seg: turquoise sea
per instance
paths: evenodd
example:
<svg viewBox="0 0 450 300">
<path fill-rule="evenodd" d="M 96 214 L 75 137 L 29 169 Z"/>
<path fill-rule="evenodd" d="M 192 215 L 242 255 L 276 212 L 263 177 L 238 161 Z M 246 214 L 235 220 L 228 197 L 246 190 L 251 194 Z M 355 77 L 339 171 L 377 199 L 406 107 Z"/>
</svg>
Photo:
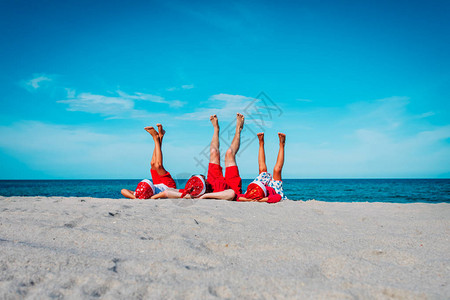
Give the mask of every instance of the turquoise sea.
<svg viewBox="0 0 450 300">
<path fill-rule="evenodd" d="M 434 203 L 445 202 L 450 203 L 450 179 L 284 179 L 284 191 L 288 198 L 294 200 L 307 200 L 314 199 L 322 201 L 339 202 L 381 202 L 404 203 L 421 202 Z M 0 196 L 63 196 L 109 198 L 122 198 L 120 192 L 121 188 L 135 189 L 139 179 L 131 179 L 127 180 L 0 180 Z M 243 189 L 252 181 L 244 178 L 243 183 Z M 184 186 L 185 180 L 177 180 L 178 187 Z"/>
</svg>

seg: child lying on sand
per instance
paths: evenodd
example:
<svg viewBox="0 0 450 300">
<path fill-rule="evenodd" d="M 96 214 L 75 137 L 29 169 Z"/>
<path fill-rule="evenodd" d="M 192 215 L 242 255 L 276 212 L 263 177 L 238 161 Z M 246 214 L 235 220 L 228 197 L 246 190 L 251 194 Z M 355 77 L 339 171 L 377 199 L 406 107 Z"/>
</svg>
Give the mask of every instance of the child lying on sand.
<svg viewBox="0 0 450 300">
<path fill-rule="evenodd" d="M 267 172 L 267 167 L 265 162 L 264 133 L 258 133 L 259 145 L 258 161 L 259 165 L 259 175 L 248 187 L 246 193 L 242 195 L 242 182 L 236 162 L 236 155 L 240 146 L 240 135 L 244 125 L 244 115 L 237 113 L 236 120 L 236 132 L 231 144 L 225 155 L 225 177 L 220 164 L 219 139 L 219 127 L 217 115 L 210 116 L 210 120 L 214 128 L 213 137 L 210 146 L 210 159 L 207 179 L 202 175 L 193 175 L 188 181 L 184 189 L 176 189 L 176 184 L 169 172 L 164 169 L 161 149 L 163 137 L 165 133 L 161 124 L 157 124 L 158 132 L 152 127 L 145 128 L 153 137 L 155 146 L 151 162 L 151 171 L 153 182 L 147 179 L 140 182 L 134 192 L 123 188 L 121 192 L 125 197 L 133 199 L 186 198 L 192 198 L 246 201 L 253 201 L 274 203 L 286 198 L 283 192 L 281 173 L 284 162 L 285 133 L 278 133 L 280 146 L 276 164 L 273 171 L 273 176 Z"/>
<path fill-rule="evenodd" d="M 127 189 L 122 189 L 121 192 L 123 196 L 132 199 L 147 199 L 166 190 L 172 189 L 176 189 L 176 184 L 169 172 L 166 171 L 163 165 L 163 160 L 161 146 L 162 148 L 162 142 L 165 132 L 161 124 L 157 124 L 158 132 L 152 127 L 145 127 L 145 129 L 153 138 L 155 145 L 151 161 L 151 174 L 153 182 L 147 179 L 142 180 L 138 185 L 135 191 L 133 192 Z"/>
<path fill-rule="evenodd" d="M 286 135 L 282 133 L 278 133 L 280 145 L 276 163 L 273 172 L 273 176 L 267 172 L 267 168 L 265 160 L 264 139 L 264 133 L 258 133 L 259 145 L 258 161 L 259 167 L 259 176 L 251 183 L 249 185 L 245 194 L 237 194 L 237 201 L 255 201 L 273 203 L 279 202 L 282 199 L 286 199 L 283 189 L 281 174 L 284 163 L 284 152 Z"/>
<path fill-rule="evenodd" d="M 208 175 L 205 183 L 203 175 L 195 175 L 188 180 L 185 189 L 179 190 L 168 189 L 152 197 L 152 199 L 163 198 L 188 198 L 188 197 L 205 199 L 234 200 L 236 194 L 242 193 L 242 182 L 236 162 L 236 155 L 240 146 L 240 138 L 244 123 L 244 116 L 237 112 L 236 119 L 236 129 L 234 137 L 230 146 L 225 155 L 225 177 L 220 164 L 219 137 L 220 126 L 219 125 L 217 115 L 213 115 L 209 118 L 214 128 L 212 140 L 210 146 L 210 159 L 208 167 Z"/>
</svg>

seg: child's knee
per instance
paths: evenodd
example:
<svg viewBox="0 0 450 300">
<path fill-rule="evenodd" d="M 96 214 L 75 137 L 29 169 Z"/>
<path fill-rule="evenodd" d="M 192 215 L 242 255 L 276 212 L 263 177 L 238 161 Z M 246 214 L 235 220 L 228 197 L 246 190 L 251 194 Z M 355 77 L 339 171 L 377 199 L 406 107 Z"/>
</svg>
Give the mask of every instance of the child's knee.
<svg viewBox="0 0 450 300">
<path fill-rule="evenodd" d="M 219 149 L 215 148 L 211 148 L 210 151 L 211 156 L 220 156 L 220 154 Z"/>
<path fill-rule="evenodd" d="M 151 164 L 151 169 L 155 170 L 159 170 L 162 169 L 162 164 L 160 162 L 152 161 Z"/>
<path fill-rule="evenodd" d="M 225 154 L 225 158 L 228 159 L 234 159 L 235 155 L 234 151 L 233 151 L 230 149 L 228 149 Z"/>
<path fill-rule="evenodd" d="M 274 169 L 273 173 L 275 174 L 276 173 L 281 174 L 282 170 L 282 167 L 280 166 L 275 166 Z"/>
</svg>

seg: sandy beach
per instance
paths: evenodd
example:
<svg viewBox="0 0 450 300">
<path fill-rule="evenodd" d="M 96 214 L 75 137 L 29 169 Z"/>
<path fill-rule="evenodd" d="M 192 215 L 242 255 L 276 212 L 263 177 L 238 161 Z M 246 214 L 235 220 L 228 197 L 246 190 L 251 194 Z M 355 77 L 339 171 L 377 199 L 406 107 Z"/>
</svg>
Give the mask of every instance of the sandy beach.
<svg viewBox="0 0 450 300">
<path fill-rule="evenodd" d="M 285 201 L 277 204 L 255 203 L 242 203 L 208 200 L 143 200 L 46 197 L 0 197 L 0 299 L 42 298 L 69 299 L 89 298 L 122 299 L 296 299 L 448 299 L 450 295 L 450 204 L 333 203 L 314 201 Z"/>
</svg>

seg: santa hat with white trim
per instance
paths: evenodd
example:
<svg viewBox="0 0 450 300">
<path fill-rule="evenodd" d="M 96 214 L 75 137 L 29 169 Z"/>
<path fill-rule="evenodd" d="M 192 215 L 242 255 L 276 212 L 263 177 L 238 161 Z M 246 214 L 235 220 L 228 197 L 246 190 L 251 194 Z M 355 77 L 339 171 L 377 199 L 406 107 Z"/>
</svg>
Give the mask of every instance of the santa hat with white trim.
<svg viewBox="0 0 450 300">
<path fill-rule="evenodd" d="M 153 183 L 149 180 L 147 179 L 143 179 L 138 185 L 134 193 L 135 197 L 139 199 L 148 199 L 155 194 L 155 187 Z"/>
<path fill-rule="evenodd" d="M 182 198 L 188 194 L 192 196 L 190 197 L 196 198 L 202 196 L 206 191 L 206 183 L 203 175 L 193 175 L 186 183 L 185 188 L 180 190 L 182 194 L 181 198 Z"/>
<path fill-rule="evenodd" d="M 257 200 L 259 200 L 267 196 L 267 191 L 266 187 L 262 182 L 258 181 L 254 181 L 250 183 L 245 194 L 245 198 Z"/>
</svg>

